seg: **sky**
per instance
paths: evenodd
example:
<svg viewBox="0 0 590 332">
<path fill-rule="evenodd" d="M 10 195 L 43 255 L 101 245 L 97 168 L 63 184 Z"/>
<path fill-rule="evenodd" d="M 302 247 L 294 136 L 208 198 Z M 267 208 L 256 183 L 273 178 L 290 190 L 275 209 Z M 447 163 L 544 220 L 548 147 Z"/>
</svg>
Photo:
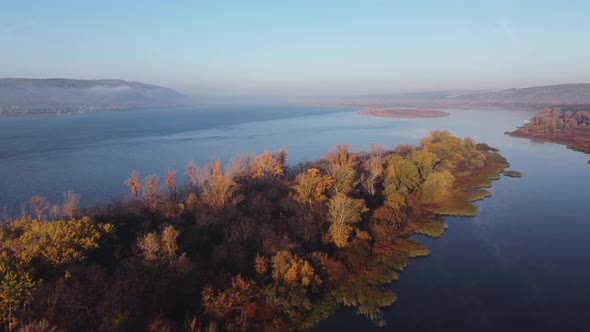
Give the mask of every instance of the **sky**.
<svg viewBox="0 0 590 332">
<path fill-rule="evenodd" d="M 562 0 L 434 1 L 323 1 L 319 0 L 229 1 L 129 1 L 59 1 L 0 0 L 0 77 L 50 78 L 55 77 L 90 79 L 115 78 L 167 86 L 189 95 L 242 96 L 350 96 L 404 92 L 456 89 L 491 89 L 567 83 L 590 82 L 590 19 L 590 1 Z"/>
</svg>

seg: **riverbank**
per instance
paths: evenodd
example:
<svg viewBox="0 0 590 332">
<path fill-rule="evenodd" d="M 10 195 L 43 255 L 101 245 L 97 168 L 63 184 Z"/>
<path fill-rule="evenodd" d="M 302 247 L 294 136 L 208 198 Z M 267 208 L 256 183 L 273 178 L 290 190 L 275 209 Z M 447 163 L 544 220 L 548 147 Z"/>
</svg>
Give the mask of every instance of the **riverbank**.
<svg viewBox="0 0 590 332">
<path fill-rule="evenodd" d="M 564 145 L 569 149 L 583 153 L 590 154 L 590 129 L 584 130 L 577 130 L 565 133 L 552 134 L 546 135 L 536 135 L 521 131 L 517 129 L 516 131 L 506 133 L 507 135 L 515 137 L 526 138 L 538 141 L 554 143 Z"/>
</svg>

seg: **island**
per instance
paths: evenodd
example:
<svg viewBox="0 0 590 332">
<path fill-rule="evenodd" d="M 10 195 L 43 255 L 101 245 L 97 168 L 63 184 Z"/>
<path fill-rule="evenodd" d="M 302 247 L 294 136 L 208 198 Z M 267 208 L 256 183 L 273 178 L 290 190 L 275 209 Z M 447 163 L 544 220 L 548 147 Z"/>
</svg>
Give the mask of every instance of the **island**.
<svg viewBox="0 0 590 332">
<path fill-rule="evenodd" d="M 522 173 L 518 171 L 512 170 L 507 170 L 503 172 L 504 175 L 508 177 L 518 178 L 522 177 Z"/>
<path fill-rule="evenodd" d="M 441 111 L 436 110 L 418 109 L 365 109 L 367 110 L 362 110 L 358 113 L 360 114 L 380 117 L 395 118 L 406 118 L 410 119 L 417 118 L 431 118 L 444 117 L 449 115 L 449 113 Z"/>
<path fill-rule="evenodd" d="M 487 190 L 509 164 L 496 150 L 467 138 L 462 140 L 446 131 L 434 130 L 416 146 L 401 145 L 392 150 L 373 144 L 366 153 L 357 151 L 342 143 L 317 161 L 288 166 L 286 149 L 247 157 L 238 157 L 225 167 L 219 160 L 200 167 L 191 162 L 185 168 L 186 183 L 176 183 L 176 171 L 171 170 L 159 177 L 152 175 L 143 178 L 134 170 L 124 184 L 130 189 L 127 197 L 84 209 L 77 208 L 80 197 L 73 192 L 65 193 L 63 202 L 52 202 L 40 195 L 31 197 L 22 215 L 0 225 L 0 322 L 6 330 L 32 331 L 83 330 L 114 331 L 290 331 L 309 330 L 342 307 L 353 307 L 377 325 L 384 325 L 382 310 L 397 301 L 391 285 L 414 257 L 426 256 L 430 252 L 414 235 L 421 234 L 434 238 L 440 237 L 447 228 L 442 215 L 475 216 L 478 209 L 472 202 L 492 195 Z"/>
<path fill-rule="evenodd" d="M 570 149 L 586 153 L 590 153 L 590 105 L 564 105 L 551 108 L 546 108 L 535 115 L 522 126 L 507 134 L 511 136 L 528 138 L 537 140 L 557 143 L 565 145 Z"/>
</svg>

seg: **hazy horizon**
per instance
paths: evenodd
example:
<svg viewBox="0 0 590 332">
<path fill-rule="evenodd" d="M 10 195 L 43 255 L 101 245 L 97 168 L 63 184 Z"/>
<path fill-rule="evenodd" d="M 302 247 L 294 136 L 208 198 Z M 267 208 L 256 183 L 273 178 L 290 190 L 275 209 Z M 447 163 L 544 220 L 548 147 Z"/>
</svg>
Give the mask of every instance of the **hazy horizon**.
<svg viewBox="0 0 590 332">
<path fill-rule="evenodd" d="M 191 96 L 235 96 L 247 98 L 317 98 L 460 89 L 475 90 L 590 82 L 590 47 L 583 43 L 590 25 L 586 18 L 590 3 L 579 1 L 488 1 L 443 3 L 427 1 L 416 4 L 393 2 L 316 2 L 302 1 L 295 3 L 254 2 L 242 3 L 191 3 L 141 2 L 142 6 L 111 1 L 96 3 L 80 3 L 65 1 L 46 3 L 22 1 L 5 4 L 1 13 L 0 42 L 4 50 L 0 63 L 0 77 L 100 79 L 121 79 L 165 86 Z"/>
</svg>

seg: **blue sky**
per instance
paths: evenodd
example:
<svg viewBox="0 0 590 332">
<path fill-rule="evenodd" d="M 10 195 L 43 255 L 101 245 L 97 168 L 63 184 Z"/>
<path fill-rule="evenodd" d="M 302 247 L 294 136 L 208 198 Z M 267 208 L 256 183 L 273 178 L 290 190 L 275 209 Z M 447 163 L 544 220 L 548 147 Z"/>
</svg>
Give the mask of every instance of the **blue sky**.
<svg viewBox="0 0 590 332">
<path fill-rule="evenodd" d="M 0 0 L 0 77 L 118 78 L 168 86 L 192 95 L 287 96 L 339 96 L 447 89 L 504 88 L 572 82 L 590 82 L 589 1 L 508 1 L 319 1 L 123 1 L 16 1 Z"/>
</svg>

